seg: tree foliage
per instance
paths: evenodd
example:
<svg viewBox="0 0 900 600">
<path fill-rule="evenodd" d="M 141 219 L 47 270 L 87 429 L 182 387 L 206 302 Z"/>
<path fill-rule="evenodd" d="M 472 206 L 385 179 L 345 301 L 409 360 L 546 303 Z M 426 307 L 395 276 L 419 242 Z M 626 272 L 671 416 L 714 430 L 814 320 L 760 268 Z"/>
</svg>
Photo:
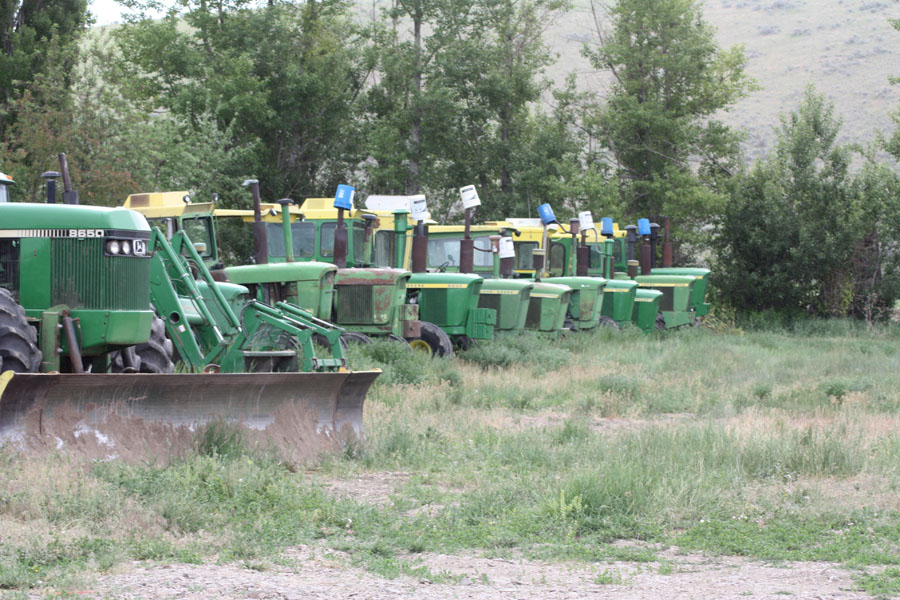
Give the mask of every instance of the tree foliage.
<svg viewBox="0 0 900 600">
<path fill-rule="evenodd" d="M 88 20 L 87 11 L 87 0 L 0 0 L 0 136 L 14 120 L 16 113 L 10 102 L 49 67 L 55 67 L 53 61 L 66 57 L 58 51 L 61 47 L 72 53 L 76 53 L 78 40 Z M 70 84 L 69 78 L 63 78 L 58 84 L 65 86 Z"/>
<path fill-rule="evenodd" d="M 783 118 L 773 157 L 757 163 L 750 172 L 736 177 L 731 182 L 732 193 L 723 215 L 717 241 L 718 257 L 714 278 L 727 302 L 742 310 L 804 311 L 820 315 L 844 316 L 850 314 L 872 317 L 890 307 L 898 296 L 896 268 L 888 268 L 891 257 L 896 255 L 900 240 L 895 223 L 898 205 L 896 176 L 853 147 L 839 145 L 836 141 L 841 125 L 830 102 L 809 87 L 797 111 Z M 856 175 L 849 169 L 854 158 L 864 162 L 864 168 Z"/>
<path fill-rule="evenodd" d="M 600 32 L 599 45 L 585 50 L 594 67 L 611 73 L 612 84 L 595 124 L 615 162 L 620 184 L 620 191 L 630 216 L 670 216 L 683 226 L 705 224 L 721 206 L 721 198 L 711 183 L 715 177 L 733 171 L 739 154 L 740 135 L 722 123 L 716 116 L 754 88 L 744 71 L 746 61 L 742 47 L 722 49 L 716 43 L 713 29 L 703 20 L 699 3 L 694 0 L 618 0 L 610 10 L 611 26 L 608 33 Z"/>
<path fill-rule="evenodd" d="M 184 11 L 174 11 L 161 21 L 141 20 L 122 28 L 117 35 L 123 58 L 118 64 L 118 80 L 123 83 L 129 97 L 141 102 L 146 109 L 164 111 L 191 124 L 198 133 L 206 122 L 213 122 L 219 132 L 230 132 L 225 148 L 252 148 L 256 154 L 244 164 L 245 174 L 257 176 L 269 197 L 314 195 L 345 177 L 359 150 L 349 135 L 354 106 L 369 69 L 360 54 L 353 29 L 345 15 L 345 2 L 330 0 L 297 4 L 273 2 L 258 10 L 245 0 L 212 4 L 202 0 L 183 3 Z"/>
</svg>

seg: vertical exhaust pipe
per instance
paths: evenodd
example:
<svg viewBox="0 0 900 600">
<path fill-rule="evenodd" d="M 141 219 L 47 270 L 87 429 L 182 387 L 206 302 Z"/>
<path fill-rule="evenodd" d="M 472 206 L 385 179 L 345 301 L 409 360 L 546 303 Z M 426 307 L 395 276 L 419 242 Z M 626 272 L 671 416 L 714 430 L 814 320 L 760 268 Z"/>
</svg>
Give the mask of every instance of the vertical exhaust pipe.
<svg viewBox="0 0 900 600">
<path fill-rule="evenodd" d="M 611 217 L 603 217 L 601 220 L 601 235 L 605 237 L 604 244 L 604 250 L 606 265 L 606 277 L 609 279 L 614 279 L 615 271 L 615 264 L 614 247 L 615 245 L 613 221 Z"/>
<path fill-rule="evenodd" d="M 626 233 L 626 245 L 627 247 L 626 260 L 629 261 L 635 260 L 635 247 L 637 240 L 637 227 L 634 225 L 629 225 L 625 227 Z"/>
<path fill-rule="evenodd" d="M 459 269 L 460 273 L 472 273 L 474 269 L 474 241 L 471 237 L 470 231 L 473 214 L 476 210 L 474 207 L 465 209 L 464 226 L 464 237 L 460 241 L 460 264 Z"/>
<path fill-rule="evenodd" d="M 336 266 L 341 269 L 347 267 L 348 249 L 348 232 L 344 218 L 344 210 L 352 210 L 352 201 L 355 194 L 355 188 L 341 183 L 338 187 L 334 203 L 334 207 L 338 209 L 337 224 L 334 234 L 333 259 Z"/>
<path fill-rule="evenodd" d="M 283 198 L 277 201 L 281 205 L 282 223 L 286 262 L 294 262 L 293 241 L 289 207 L 294 203 L 292 199 L 288 198 Z"/>
<path fill-rule="evenodd" d="M 474 270 L 474 241 L 471 237 L 471 228 L 472 220 L 477 209 L 481 204 L 477 191 L 474 185 L 469 185 L 459 189 L 461 200 L 465 211 L 464 224 L 465 222 L 464 236 L 460 243 L 460 273 L 472 273 Z"/>
<path fill-rule="evenodd" d="M 266 225 L 262 221 L 260 196 L 258 179 L 248 179 L 243 182 L 242 186 L 245 187 L 249 186 L 252 194 L 254 216 L 253 227 L 254 249 L 254 260 L 256 264 L 268 264 L 268 246 Z"/>
<path fill-rule="evenodd" d="M 568 275 L 577 274 L 579 269 L 578 250 L 579 250 L 578 241 L 578 235 L 580 231 L 580 222 L 578 218 L 570 218 L 569 223 L 569 230 L 571 237 L 571 250 L 569 254 L 569 258 L 566 271 L 562 275 Z"/>
<path fill-rule="evenodd" d="M 496 252 L 495 257 L 495 277 L 510 278 L 514 275 L 515 265 L 515 248 L 513 238 L 502 229 L 502 236 L 491 236 L 492 244 L 494 244 L 494 238 L 497 237 L 496 243 L 492 249 Z"/>
<path fill-rule="evenodd" d="M 57 180 L 60 176 L 60 173 L 55 171 L 48 171 L 41 174 L 41 178 L 45 180 L 46 184 L 46 202 L 49 204 L 55 204 L 57 200 Z"/>
<path fill-rule="evenodd" d="M 659 235 L 659 224 L 654 222 L 650 224 L 650 235 L 651 261 L 651 269 L 657 267 L 657 246 Z"/>
<path fill-rule="evenodd" d="M 642 275 L 649 275 L 651 270 L 651 248 L 649 244 L 649 237 L 651 234 L 650 224 L 647 218 L 638 219 L 638 234 L 640 237 L 641 246 L 640 267 Z"/>
<path fill-rule="evenodd" d="M 426 271 L 427 257 L 427 233 L 424 221 L 420 220 L 416 223 L 412 246 L 412 272 L 417 273 L 422 273 Z"/>
<path fill-rule="evenodd" d="M 59 153 L 58 156 L 59 161 L 64 184 L 63 201 L 64 204 L 79 205 L 78 192 L 73 189 L 68 167 L 65 153 Z"/>
<path fill-rule="evenodd" d="M 673 249 L 670 234 L 670 219 L 665 216 L 664 227 L 664 235 L 663 250 L 662 267 L 667 268 L 672 267 L 673 261 Z"/>
</svg>

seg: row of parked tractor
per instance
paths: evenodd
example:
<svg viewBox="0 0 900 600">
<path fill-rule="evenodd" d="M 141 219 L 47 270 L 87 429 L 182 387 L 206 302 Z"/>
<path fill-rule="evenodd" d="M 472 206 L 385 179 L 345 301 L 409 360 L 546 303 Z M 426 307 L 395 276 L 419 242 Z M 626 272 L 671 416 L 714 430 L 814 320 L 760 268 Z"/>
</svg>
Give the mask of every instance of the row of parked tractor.
<svg viewBox="0 0 900 600">
<path fill-rule="evenodd" d="M 646 331 L 690 325 L 707 313 L 707 269 L 673 267 L 669 230 L 643 219 L 622 229 L 606 217 L 597 229 L 589 212 L 561 224 L 548 204 L 541 205 L 538 218 L 515 218 L 472 225 L 480 200 L 473 185 L 459 190 L 465 217 L 463 225 L 438 225 L 431 219 L 424 196 L 367 196 L 362 208 L 354 205 L 355 189 L 342 184 L 334 197 L 262 203 L 257 180 L 245 181 L 253 210 L 228 210 L 179 192 L 133 194 L 118 208 L 80 206 L 61 154 L 61 173 L 46 172 L 47 204 L 6 203 L 9 177 L 0 177 L 0 442 L 35 448 L 94 445 L 116 448 L 137 440 L 150 452 L 163 437 L 168 443 L 190 438 L 198 425 L 217 418 L 238 424 L 266 443 L 295 447 L 300 454 L 316 446 L 310 439 L 332 443 L 344 433 L 361 434 L 364 396 L 378 372 L 352 372 L 345 356 L 347 345 L 384 337 L 433 355 L 448 356 L 479 341 L 529 330 L 548 332 L 634 325 Z M 254 246 L 253 265 L 223 265 L 216 225 L 227 218 L 251 223 Z M 62 203 L 57 202 L 58 177 L 63 179 Z"/>
<path fill-rule="evenodd" d="M 363 343 L 382 336 L 411 345 L 414 349 L 445 357 L 478 341 L 527 330 L 549 332 L 635 325 L 646 332 L 694 324 L 710 310 L 705 298 L 709 269 L 672 267 L 668 231 L 645 219 L 621 229 L 609 218 L 603 218 L 599 232 L 590 213 L 584 211 L 566 225 L 557 221 L 549 204 L 540 205 L 538 218 L 514 218 L 477 225 L 470 224 L 481 201 L 472 185 L 460 190 L 466 218 L 464 225 L 437 225 L 430 217 L 424 196 L 368 196 L 363 209 L 353 207 L 354 189 L 341 185 L 335 198 L 308 198 L 298 206 L 289 199 L 267 204 L 259 202 L 258 181 L 247 181 L 253 192 L 254 210 L 217 209 L 215 202 L 196 203 L 184 192 L 131 195 L 123 206 L 140 212 L 164 232 L 186 232 L 215 279 L 245 286 L 257 300 L 287 302 L 345 330 L 344 340 Z M 222 267 L 216 237 L 216 221 L 239 218 L 254 225 L 254 265 Z M 656 265 L 658 250 L 662 250 L 662 265 Z"/>
</svg>

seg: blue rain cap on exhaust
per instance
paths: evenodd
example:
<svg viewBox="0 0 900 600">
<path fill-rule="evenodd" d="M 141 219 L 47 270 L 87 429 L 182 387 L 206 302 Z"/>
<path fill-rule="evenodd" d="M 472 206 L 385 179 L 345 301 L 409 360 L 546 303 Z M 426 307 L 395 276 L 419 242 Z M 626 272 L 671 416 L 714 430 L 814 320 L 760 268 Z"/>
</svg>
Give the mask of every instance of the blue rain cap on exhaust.
<svg viewBox="0 0 900 600">
<path fill-rule="evenodd" d="M 648 218 L 642 218 L 637 220 L 638 233 L 642 236 L 647 236 L 651 234 L 650 223 Z"/>
<path fill-rule="evenodd" d="M 339 209 L 352 210 L 352 203 L 355 192 L 355 187 L 348 185 L 340 184 L 337 189 L 334 201 L 334 207 Z"/>
<path fill-rule="evenodd" d="M 601 234 L 605 236 L 612 236 L 614 231 L 613 226 L 613 219 L 610 217 L 603 217 L 601 220 Z"/>
<path fill-rule="evenodd" d="M 548 203 L 544 203 L 546 204 L 539 205 L 538 210 L 539 216 L 543 225 L 548 225 L 557 221 L 551 207 Z"/>
</svg>

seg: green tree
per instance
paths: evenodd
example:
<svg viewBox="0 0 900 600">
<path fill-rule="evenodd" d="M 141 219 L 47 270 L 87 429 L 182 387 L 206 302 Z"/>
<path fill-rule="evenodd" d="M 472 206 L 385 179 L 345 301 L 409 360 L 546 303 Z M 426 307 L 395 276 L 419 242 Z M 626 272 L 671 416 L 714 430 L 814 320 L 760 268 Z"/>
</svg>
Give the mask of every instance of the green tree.
<svg viewBox="0 0 900 600">
<path fill-rule="evenodd" d="M 723 198 L 715 184 L 717 177 L 732 173 L 738 163 L 740 135 L 723 124 L 716 116 L 752 90 L 755 86 L 745 73 L 745 57 L 742 47 L 722 49 L 716 43 L 713 28 L 703 20 L 701 6 L 696 0 L 618 0 L 610 10 L 611 26 L 608 33 L 598 29 L 599 45 L 584 49 L 593 66 L 611 74 L 612 85 L 595 123 L 615 161 L 621 195 L 629 216 L 658 218 L 662 215 L 673 217 L 677 226 L 689 228 L 705 224 L 720 210 Z"/>
<path fill-rule="evenodd" d="M 441 0 L 436 2 L 397 0 L 380 27 L 378 82 L 369 90 L 366 116 L 372 159 L 367 166 L 368 186 L 383 192 L 404 193 L 428 192 L 433 214 L 446 216 L 458 198 L 455 189 L 470 182 L 477 185 L 485 203 L 482 215 L 505 217 L 536 192 L 519 184 L 520 177 L 531 173 L 535 164 L 525 157 L 538 158 L 529 145 L 538 140 L 540 119 L 535 117 L 534 106 L 549 85 L 539 76 L 552 58 L 542 39 L 543 29 L 568 3 L 558 0 Z"/>
<path fill-rule="evenodd" d="M 895 224 L 898 207 L 896 177 L 870 155 L 836 143 L 842 122 L 835 117 L 833 105 L 810 87 L 805 93 L 798 111 L 782 118 L 774 155 L 731 181 L 732 194 L 723 215 L 716 243 L 718 254 L 714 280 L 728 302 L 741 310 L 803 311 L 820 315 L 841 316 L 852 314 L 873 318 L 892 304 L 897 295 L 896 277 L 884 257 L 895 256 L 899 235 Z M 855 158 L 864 164 L 859 174 L 849 170 Z"/>
<path fill-rule="evenodd" d="M 35 78 L 49 67 L 58 66 L 52 64 L 54 60 L 66 59 L 65 53 L 57 53 L 50 57 L 51 48 L 64 48 L 71 53 L 76 53 L 78 40 L 87 23 L 87 0 L 0 0 L 0 136 L 14 120 L 16 112 L 9 104 L 16 94 L 22 92 Z M 64 78 L 58 83 L 66 87 L 72 82 L 69 78 Z"/>
<path fill-rule="evenodd" d="M 161 21 L 139 20 L 116 32 L 123 59 L 116 64 L 117 77 L 130 97 L 142 103 L 146 110 L 165 111 L 201 131 L 205 123 L 214 123 L 217 132 L 230 134 L 224 148 L 252 148 L 256 156 L 244 153 L 244 175 L 257 175 L 268 198 L 313 196 L 343 180 L 361 152 L 353 135 L 353 107 L 368 74 L 363 52 L 347 16 L 347 2 L 334 0 L 312 1 L 301 4 L 273 2 L 258 10 L 245 0 L 209 4 L 202 0 L 184 3 Z"/>
</svg>

